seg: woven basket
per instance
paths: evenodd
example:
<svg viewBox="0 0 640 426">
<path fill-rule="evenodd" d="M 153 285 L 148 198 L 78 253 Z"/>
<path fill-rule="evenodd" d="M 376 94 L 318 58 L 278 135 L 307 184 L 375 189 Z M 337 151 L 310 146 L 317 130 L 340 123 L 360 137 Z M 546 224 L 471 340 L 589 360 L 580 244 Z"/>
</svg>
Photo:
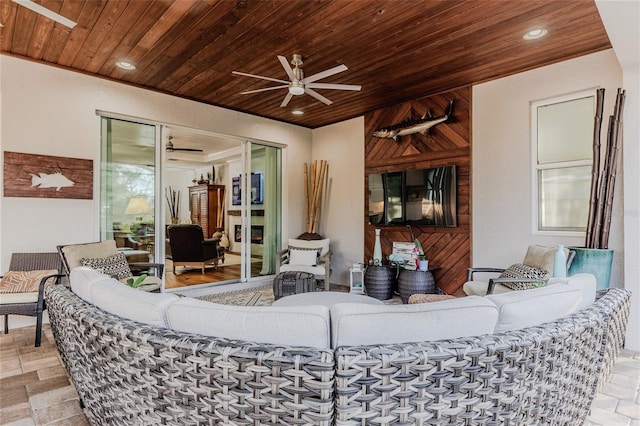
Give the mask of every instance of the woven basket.
<svg viewBox="0 0 640 426">
<path fill-rule="evenodd" d="M 400 273 L 398 281 L 399 292 L 403 303 L 408 304 L 408 298 L 413 294 L 431 294 L 436 293 L 435 281 L 431 272 L 429 271 L 415 271 L 403 269 Z"/>
</svg>

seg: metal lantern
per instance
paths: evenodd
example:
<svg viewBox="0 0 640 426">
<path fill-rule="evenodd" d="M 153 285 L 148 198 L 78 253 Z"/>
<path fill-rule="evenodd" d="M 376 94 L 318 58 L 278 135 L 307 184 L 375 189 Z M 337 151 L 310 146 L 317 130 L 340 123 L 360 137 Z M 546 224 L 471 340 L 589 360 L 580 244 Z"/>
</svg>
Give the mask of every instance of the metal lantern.
<svg viewBox="0 0 640 426">
<path fill-rule="evenodd" d="M 350 277 L 350 293 L 360 294 L 364 294 L 364 270 L 360 264 L 354 264 L 352 268 L 349 269 Z"/>
</svg>

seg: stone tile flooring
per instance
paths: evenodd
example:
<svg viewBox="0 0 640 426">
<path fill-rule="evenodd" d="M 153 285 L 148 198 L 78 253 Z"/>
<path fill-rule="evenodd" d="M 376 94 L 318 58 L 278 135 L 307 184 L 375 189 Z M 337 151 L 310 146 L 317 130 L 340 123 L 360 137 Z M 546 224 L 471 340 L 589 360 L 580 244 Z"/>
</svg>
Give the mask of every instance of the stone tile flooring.
<svg viewBox="0 0 640 426">
<path fill-rule="evenodd" d="M 11 330 L 9 335 L 0 335 L 0 425 L 9 426 L 46 425 L 67 426 L 81 426 L 89 424 L 80 408 L 77 394 L 67 377 L 58 354 L 49 325 L 45 324 L 43 331 L 42 346 L 38 348 L 33 347 L 35 327 L 28 327 Z M 640 354 L 627 351 L 623 351 L 615 364 L 611 378 L 603 387 L 592 407 L 592 412 L 584 426 L 640 426 Z"/>
</svg>

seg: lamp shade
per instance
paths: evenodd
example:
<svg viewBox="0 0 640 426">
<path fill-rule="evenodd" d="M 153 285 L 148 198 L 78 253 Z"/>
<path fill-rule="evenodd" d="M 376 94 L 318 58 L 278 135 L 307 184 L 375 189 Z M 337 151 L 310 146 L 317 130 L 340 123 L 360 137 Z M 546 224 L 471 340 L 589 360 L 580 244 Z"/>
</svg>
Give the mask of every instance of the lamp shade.
<svg viewBox="0 0 640 426">
<path fill-rule="evenodd" d="M 129 201 L 124 214 L 131 215 L 139 215 L 137 216 L 152 214 L 152 209 L 147 199 L 140 197 L 132 197 Z"/>
</svg>

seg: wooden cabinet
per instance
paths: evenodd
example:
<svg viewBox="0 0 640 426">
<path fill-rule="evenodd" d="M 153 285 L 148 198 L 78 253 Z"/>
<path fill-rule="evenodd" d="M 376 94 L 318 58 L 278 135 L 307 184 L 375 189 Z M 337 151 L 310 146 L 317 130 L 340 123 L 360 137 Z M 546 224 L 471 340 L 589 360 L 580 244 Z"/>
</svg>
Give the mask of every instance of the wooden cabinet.
<svg viewBox="0 0 640 426">
<path fill-rule="evenodd" d="M 224 228 L 224 209 L 225 189 L 225 185 L 215 185 L 203 184 L 189 187 L 189 203 L 191 222 L 199 225 L 202 227 L 205 238 L 210 238 L 217 228 Z"/>
</svg>

